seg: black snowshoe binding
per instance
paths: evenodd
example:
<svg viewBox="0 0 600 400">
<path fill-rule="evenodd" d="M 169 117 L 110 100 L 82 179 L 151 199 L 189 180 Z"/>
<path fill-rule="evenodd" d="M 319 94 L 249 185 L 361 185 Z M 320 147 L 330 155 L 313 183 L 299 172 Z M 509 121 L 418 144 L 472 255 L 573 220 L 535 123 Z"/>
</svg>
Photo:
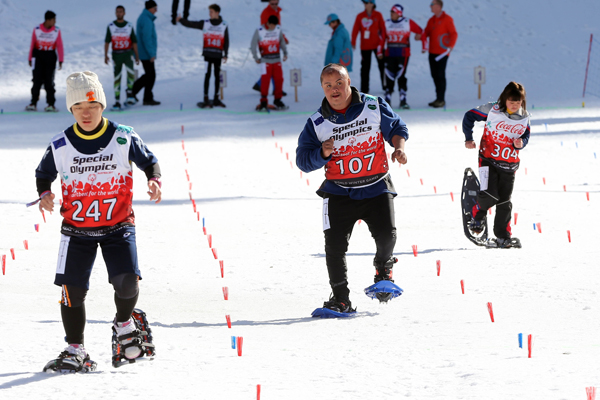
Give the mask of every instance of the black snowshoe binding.
<svg viewBox="0 0 600 400">
<path fill-rule="evenodd" d="M 466 168 L 464 174 L 461 198 L 462 216 L 464 232 L 466 236 L 470 241 L 479 246 L 486 246 L 488 241 L 488 235 L 487 216 L 480 221 L 476 220 L 472 217 L 472 210 L 477 204 L 477 197 L 480 185 L 478 180 L 475 174 L 471 168 Z"/>
<path fill-rule="evenodd" d="M 213 103 L 206 97 L 203 102 L 199 102 L 197 103 L 197 107 L 204 109 L 205 108 L 211 108 L 213 107 Z"/>
<path fill-rule="evenodd" d="M 285 110 L 289 109 L 289 107 L 283 103 L 280 99 L 275 99 L 274 101 L 274 105 L 276 110 Z"/>
<path fill-rule="evenodd" d="M 500 248 L 504 249 L 511 248 L 522 248 L 521 241 L 517 238 L 510 238 L 506 239 L 502 238 L 490 238 L 486 243 L 486 248 Z"/>
<path fill-rule="evenodd" d="M 350 300 L 346 299 L 342 299 L 338 300 L 333 294 L 328 301 L 324 302 L 323 307 L 338 313 L 349 313 L 356 312 L 356 309 L 352 308 Z"/>
<path fill-rule="evenodd" d="M 378 299 L 382 303 L 386 303 L 390 300 L 401 295 L 403 290 L 394 284 L 392 266 L 399 261 L 396 257 L 391 257 L 390 259 L 383 263 L 374 258 L 374 264 L 376 271 L 374 278 L 374 284 L 365 289 L 365 294 L 372 299 Z"/>
<path fill-rule="evenodd" d="M 47 363 L 42 372 L 74 373 L 85 373 L 95 371 L 97 366 L 96 362 L 92 361 L 86 352 L 85 355 L 79 354 L 73 354 L 76 352 L 70 352 L 71 346 L 69 346 L 65 351 L 61 352 L 58 358 Z"/>
<path fill-rule="evenodd" d="M 212 107 L 219 107 L 226 108 L 226 106 L 220 99 L 216 98 L 212 101 Z"/>
<path fill-rule="evenodd" d="M 113 326 L 112 345 L 112 363 L 113 367 L 117 368 L 127 364 L 135 363 L 141 361 L 150 361 L 154 359 L 155 355 L 155 347 L 152 343 L 152 334 L 145 314 L 142 310 L 135 308 L 132 315 L 136 328 L 133 332 L 118 337 Z M 134 358 L 126 358 L 125 353 L 126 349 L 133 346 L 138 347 L 140 351 L 139 355 Z M 134 340 L 129 341 L 130 338 Z"/>
</svg>

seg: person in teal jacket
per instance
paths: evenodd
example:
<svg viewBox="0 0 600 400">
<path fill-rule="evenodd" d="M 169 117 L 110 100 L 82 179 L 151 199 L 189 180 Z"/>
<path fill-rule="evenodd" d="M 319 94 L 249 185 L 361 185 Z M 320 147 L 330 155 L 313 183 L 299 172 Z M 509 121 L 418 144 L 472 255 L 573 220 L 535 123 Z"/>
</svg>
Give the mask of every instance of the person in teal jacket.
<svg viewBox="0 0 600 400">
<path fill-rule="evenodd" d="M 157 36 L 154 21 L 156 18 L 157 4 L 154 0 L 145 1 L 145 8 L 138 18 L 136 27 L 138 39 L 138 53 L 144 69 L 144 74 L 133 84 L 133 99 L 128 97 L 127 104 L 131 105 L 137 102 L 136 94 L 144 89 L 143 105 L 148 105 L 152 106 L 161 104 L 154 99 L 152 90 L 156 79 L 155 65 L 155 61 L 157 54 Z"/>
<path fill-rule="evenodd" d="M 353 51 L 349 34 L 344 25 L 336 14 L 334 13 L 328 15 L 325 25 L 329 25 L 333 30 L 332 36 L 329 41 L 326 53 L 324 65 L 327 65 L 331 63 L 342 64 L 350 73 L 352 70 L 352 65 Z"/>
</svg>

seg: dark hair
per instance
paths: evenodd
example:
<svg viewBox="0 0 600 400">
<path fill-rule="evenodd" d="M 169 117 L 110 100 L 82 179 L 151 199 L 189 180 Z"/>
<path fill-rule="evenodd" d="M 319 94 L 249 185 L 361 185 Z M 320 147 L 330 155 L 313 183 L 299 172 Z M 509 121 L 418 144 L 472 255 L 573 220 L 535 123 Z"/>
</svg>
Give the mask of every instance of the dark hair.
<svg viewBox="0 0 600 400">
<path fill-rule="evenodd" d="M 443 8 L 443 0 L 432 0 L 436 2 L 441 6 L 439 7 Z"/>
<path fill-rule="evenodd" d="M 273 15 L 269 16 L 267 23 L 277 25 L 279 24 L 279 20 L 277 16 Z"/>
<path fill-rule="evenodd" d="M 119 5 L 115 8 L 118 9 L 123 9 L 124 12 L 125 10 L 124 6 L 120 5 Z"/>
<path fill-rule="evenodd" d="M 522 84 L 512 81 L 504 88 L 498 99 L 497 103 L 499 107 L 500 111 L 507 111 L 506 102 L 509 100 L 515 101 L 522 100 L 522 107 L 525 112 L 526 110 L 526 92 L 524 87 Z"/>
<path fill-rule="evenodd" d="M 212 4 L 208 6 L 208 8 L 213 10 L 218 13 L 220 13 L 221 9 L 219 5 L 217 4 Z"/>
<path fill-rule="evenodd" d="M 56 15 L 53 11 L 47 10 L 44 16 L 46 21 L 53 19 L 57 16 Z"/>
<path fill-rule="evenodd" d="M 349 77 L 349 74 L 345 66 L 342 65 L 337 63 L 330 63 L 325 66 L 322 70 L 321 74 L 320 75 L 320 82 L 322 85 L 322 80 L 324 75 L 328 75 L 335 72 L 339 73 L 340 75 L 344 75 L 344 74 Z"/>
</svg>

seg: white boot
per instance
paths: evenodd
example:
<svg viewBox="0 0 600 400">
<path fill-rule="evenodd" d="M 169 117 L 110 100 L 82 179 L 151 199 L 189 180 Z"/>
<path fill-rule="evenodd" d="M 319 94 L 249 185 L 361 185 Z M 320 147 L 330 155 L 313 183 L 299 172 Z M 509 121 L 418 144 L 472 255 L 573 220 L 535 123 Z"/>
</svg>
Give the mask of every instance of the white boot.
<svg viewBox="0 0 600 400">
<path fill-rule="evenodd" d="M 121 322 L 116 322 L 113 324 L 113 328 L 115 331 L 120 344 L 124 346 L 130 343 L 134 340 L 134 337 L 129 337 L 125 339 L 121 340 L 120 337 L 133 333 L 137 330 L 136 324 L 131 317 L 128 321 L 120 323 Z M 142 349 L 137 346 L 130 346 L 125 349 L 124 354 L 127 359 L 134 359 L 140 356 Z"/>
</svg>

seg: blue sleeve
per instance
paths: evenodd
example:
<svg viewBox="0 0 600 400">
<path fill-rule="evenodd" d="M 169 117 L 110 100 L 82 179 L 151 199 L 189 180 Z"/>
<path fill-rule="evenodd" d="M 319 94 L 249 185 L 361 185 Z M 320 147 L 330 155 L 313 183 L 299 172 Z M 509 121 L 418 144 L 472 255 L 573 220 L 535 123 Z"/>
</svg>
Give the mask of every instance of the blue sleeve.
<svg viewBox="0 0 600 400">
<path fill-rule="evenodd" d="M 396 114 L 386 101 L 379 97 L 378 96 L 381 118 L 381 129 L 384 139 L 393 146 L 392 139 L 393 136 L 398 135 L 407 140 L 409 136 L 407 126 L 397 113 Z"/>
<path fill-rule="evenodd" d="M 529 123 L 524 134 L 520 137 L 523 141 L 523 147 L 517 150 L 521 150 L 525 148 L 530 138 L 530 126 Z"/>
<path fill-rule="evenodd" d="M 154 28 L 153 23 L 146 18 L 141 18 L 138 22 L 138 43 L 142 42 L 142 44 L 147 52 L 150 58 L 156 57 L 157 40 Z"/>
<path fill-rule="evenodd" d="M 316 135 L 313 124 L 311 119 L 309 119 L 299 137 L 298 142 L 298 146 L 296 150 L 296 164 L 300 170 L 306 173 L 319 169 L 326 165 L 329 160 L 331 160 L 331 156 L 325 160 L 321 155 L 321 150 L 322 144 Z"/>
<path fill-rule="evenodd" d="M 479 110 L 474 108 L 465 113 L 463 120 L 462 126 L 463 132 L 465 136 L 465 141 L 473 141 L 473 129 L 475 122 L 482 121 L 486 121 L 488 114 L 484 113 Z"/>
<path fill-rule="evenodd" d="M 132 141 L 129 152 L 129 160 L 135 163 L 139 169 L 144 170 L 148 167 L 154 164 L 158 163 L 158 160 L 152 152 L 148 148 L 139 136 L 134 132 L 132 135 Z"/>
<path fill-rule="evenodd" d="M 46 179 L 52 182 L 55 180 L 58 174 L 54 160 L 53 153 L 50 145 L 47 149 L 41 161 L 36 169 L 35 174 L 36 178 L 41 179 Z"/>
</svg>

